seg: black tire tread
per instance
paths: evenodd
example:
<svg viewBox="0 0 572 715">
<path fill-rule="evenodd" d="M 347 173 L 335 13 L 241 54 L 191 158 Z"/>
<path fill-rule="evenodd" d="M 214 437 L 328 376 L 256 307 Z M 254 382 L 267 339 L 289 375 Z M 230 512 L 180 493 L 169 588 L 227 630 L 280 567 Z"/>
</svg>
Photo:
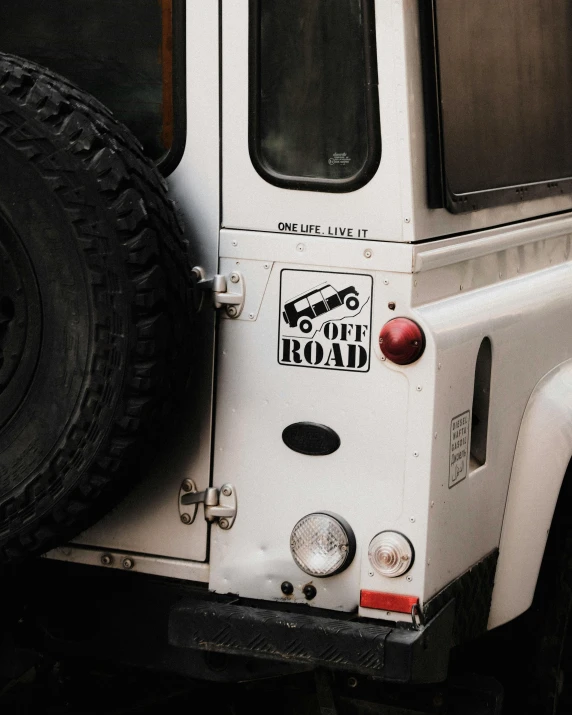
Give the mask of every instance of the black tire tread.
<svg viewBox="0 0 572 715">
<path fill-rule="evenodd" d="M 51 458 L 34 480 L 0 503 L 0 562 L 19 561 L 28 555 L 41 553 L 81 531 L 109 509 L 135 476 L 134 464 L 141 447 L 165 412 L 175 384 L 181 386 L 190 349 L 189 320 L 193 311 L 191 275 L 188 262 L 188 247 L 164 182 L 135 139 L 102 104 L 60 76 L 23 59 L 0 53 L 0 93 L 8 96 L 19 115 L 28 121 L 16 132 L 11 117 L 0 110 L 0 136 L 18 150 L 43 175 L 57 201 L 65 208 L 87 262 L 86 280 L 98 313 L 110 319 L 98 321 L 93 338 L 93 355 L 82 400 Z M 101 234 L 100 225 L 91 225 L 83 190 L 73 178 L 79 175 L 97 192 L 116 228 L 116 238 Z M 113 353 L 123 331 L 132 336 L 123 372 L 113 361 L 121 360 L 121 349 Z M 121 252 L 125 276 L 116 276 L 108 256 Z M 132 319 L 130 328 L 120 323 L 126 317 L 118 302 L 129 300 Z M 70 181 L 61 180 L 68 170 Z M 130 295 L 121 290 L 122 280 Z"/>
</svg>

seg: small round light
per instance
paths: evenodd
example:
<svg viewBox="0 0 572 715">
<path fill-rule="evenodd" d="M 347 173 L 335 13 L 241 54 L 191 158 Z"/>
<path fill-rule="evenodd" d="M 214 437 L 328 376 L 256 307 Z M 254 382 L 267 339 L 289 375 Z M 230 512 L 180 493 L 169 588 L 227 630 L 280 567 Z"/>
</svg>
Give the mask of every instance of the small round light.
<svg viewBox="0 0 572 715">
<path fill-rule="evenodd" d="M 371 564 L 375 570 L 382 575 L 393 578 L 403 575 L 411 568 L 414 558 L 414 552 L 411 542 L 403 535 L 397 532 L 389 531 L 385 531 L 376 535 L 369 544 L 368 555 Z"/>
<path fill-rule="evenodd" d="M 418 324 L 407 318 L 396 318 L 387 322 L 382 329 L 380 334 L 379 341 L 380 350 L 387 359 L 399 365 L 407 365 L 412 363 L 419 359 L 423 353 L 425 348 L 425 339 L 423 331 Z"/>
<path fill-rule="evenodd" d="M 317 577 L 326 577 L 339 573 L 349 566 L 355 554 L 355 538 L 350 526 L 341 517 L 325 512 L 309 514 L 298 521 L 292 531 L 290 539 L 290 547 L 293 558 L 299 568 L 307 574 Z"/>
</svg>

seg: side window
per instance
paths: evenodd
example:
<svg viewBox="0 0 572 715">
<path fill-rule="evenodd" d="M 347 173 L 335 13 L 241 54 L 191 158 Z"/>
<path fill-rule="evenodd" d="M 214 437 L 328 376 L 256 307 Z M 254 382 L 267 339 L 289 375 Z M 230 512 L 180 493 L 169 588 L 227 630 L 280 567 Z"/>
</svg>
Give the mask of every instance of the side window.
<svg viewBox="0 0 572 715">
<path fill-rule="evenodd" d="M 328 285 L 320 292 L 322 292 L 322 296 L 327 300 L 336 296 L 337 296 L 337 292 L 332 286 Z"/>
<path fill-rule="evenodd" d="M 147 154 L 165 169 L 176 162 L 176 154 L 181 155 L 185 132 L 184 111 L 184 37 L 184 0 L 58 0 L 54 3 L 43 0 L 18 0 L 0 3 L 0 47 L 3 52 L 16 54 L 41 64 L 65 76 L 92 94 L 112 110 L 116 117 L 130 128 L 142 143 Z"/>
<path fill-rule="evenodd" d="M 250 153 L 255 168 L 268 182 L 285 187 L 326 191 L 351 191 L 364 185 L 376 171 L 380 161 L 381 147 L 375 48 L 374 4 L 372 0 L 338 0 L 334 2 L 299 0 L 250 0 L 251 49 L 250 104 Z"/>
<path fill-rule="evenodd" d="M 453 212 L 469 211 L 492 206 L 572 192 L 572 16 L 570 0 L 470 0 L 419 0 L 424 43 L 424 71 L 430 207 L 445 205 Z"/>
</svg>

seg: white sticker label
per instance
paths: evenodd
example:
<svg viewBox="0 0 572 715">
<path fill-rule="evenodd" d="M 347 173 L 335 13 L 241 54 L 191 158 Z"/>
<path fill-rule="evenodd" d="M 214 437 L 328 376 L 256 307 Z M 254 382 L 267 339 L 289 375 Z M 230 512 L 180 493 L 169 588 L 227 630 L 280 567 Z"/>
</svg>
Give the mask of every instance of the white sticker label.
<svg viewBox="0 0 572 715">
<path fill-rule="evenodd" d="M 371 276 L 360 274 L 334 273 L 284 269 L 281 273 L 278 356 L 278 362 L 283 365 L 303 367 L 368 372 L 370 364 L 372 288 L 373 281 Z"/>
<path fill-rule="evenodd" d="M 451 488 L 466 478 L 468 469 L 469 451 L 470 417 L 470 411 L 467 411 L 452 419 L 451 426 L 450 449 L 450 461 L 449 488 Z"/>
</svg>

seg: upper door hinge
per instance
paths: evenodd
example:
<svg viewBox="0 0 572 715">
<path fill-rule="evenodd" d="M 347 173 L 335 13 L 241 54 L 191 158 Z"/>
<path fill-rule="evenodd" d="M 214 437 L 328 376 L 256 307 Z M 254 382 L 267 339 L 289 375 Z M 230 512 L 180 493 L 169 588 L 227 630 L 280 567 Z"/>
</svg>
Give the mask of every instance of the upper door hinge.
<svg viewBox="0 0 572 715">
<path fill-rule="evenodd" d="M 205 491 L 198 492 L 195 483 L 190 479 L 185 479 L 181 485 L 179 497 L 179 509 L 181 521 L 186 524 L 191 524 L 195 521 L 199 504 L 203 503 L 205 520 L 211 523 L 216 521 L 221 528 L 227 530 L 233 526 L 237 512 L 237 501 L 235 488 L 229 484 L 224 484 L 221 488 L 209 487 Z"/>
<path fill-rule="evenodd" d="M 239 317 L 244 307 L 245 297 L 245 285 L 243 276 L 240 272 L 234 271 L 228 275 L 217 274 L 208 280 L 203 269 L 197 266 L 193 268 L 193 272 L 197 279 L 196 286 L 198 297 L 197 303 L 199 309 L 202 307 L 204 292 L 212 292 L 213 306 L 218 309 L 224 307 L 228 316 L 232 318 Z"/>
</svg>

